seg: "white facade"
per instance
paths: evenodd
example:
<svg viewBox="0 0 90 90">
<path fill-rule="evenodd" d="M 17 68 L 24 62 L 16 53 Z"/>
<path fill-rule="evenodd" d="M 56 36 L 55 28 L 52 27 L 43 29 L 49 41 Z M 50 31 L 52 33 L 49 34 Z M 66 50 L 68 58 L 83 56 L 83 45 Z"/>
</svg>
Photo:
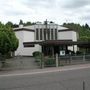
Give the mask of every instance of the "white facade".
<svg viewBox="0 0 90 90">
<path fill-rule="evenodd" d="M 74 31 L 67 31 L 69 30 L 66 31 L 58 32 L 58 39 L 61 40 L 68 40 L 77 41 L 77 33 Z M 68 50 L 74 51 L 76 52 L 77 50 L 77 45 L 73 45 L 75 46 L 68 46 Z M 74 49 L 75 50 L 73 50 L 73 49 Z"/>
<path fill-rule="evenodd" d="M 75 31 L 71 30 L 68 29 L 68 28 L 60 26 L 61 25 L 54 24 L 50 24 L 46 26 L 47 25 L 41 24 L 37 24 L 39 25 L 35 25 L 23 27 L 23 25 L 21 28 L 21 26 L 18 28 L 14 28 L 15 33 L 17 37 L 19 40 L 19 46 L 16 52 L 15 51 L 15 55 L 31 56 L 32 56 L 32 53 L 36 51 L 41 51 L 41 46 L 37 44 L 33 47 L 24 47 L 23 42 L 34 42 L 48 40 L 68 40 L 77 41 L 77 33 Z M 67 48 L 71 49 L 69 50 L 73 50 L 73 47 L 71 46 Z M 74 48 L 75 50 L 73 51 L 77 51 L 77 46 L 73 46 L 76 48 Z M 47 29 L 48 31 L 48 32 L 46 31 Z"/>
</svg>

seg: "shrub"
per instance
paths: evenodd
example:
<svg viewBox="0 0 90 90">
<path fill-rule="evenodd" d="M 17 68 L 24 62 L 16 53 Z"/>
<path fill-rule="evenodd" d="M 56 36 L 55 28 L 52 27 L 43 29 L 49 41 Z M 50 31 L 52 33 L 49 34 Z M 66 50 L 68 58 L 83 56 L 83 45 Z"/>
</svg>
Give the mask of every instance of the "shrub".
<svg viewBox="0 0 90 90">
<path fill-rule="evenodd" d="M 37 56 L 41 56 L 41 52 L 37 51 L 35 51 L 34 53 L 33 51 L 33 56 L 36 57 Z"/>
<path fill-rule="evenodd" d="M 82 54 L 82 52 L 78 51 L 75 53 L 78 55 Z"/>
<path fill-rule="evenodd" d="M 34 51 L 36 52 L 33 52 L 33 57 L 35 58 L 35 62 L 40 62 L 41 58 L 41 55 L 42 53 L 38 51 Z"/>
<path fill-rule="evenodd" d="M 46 66 L 51 66 L 55 65 L 55 59 L 51 58 L 48 58 L 44 60 L 45 67 Z"/>
</svg>

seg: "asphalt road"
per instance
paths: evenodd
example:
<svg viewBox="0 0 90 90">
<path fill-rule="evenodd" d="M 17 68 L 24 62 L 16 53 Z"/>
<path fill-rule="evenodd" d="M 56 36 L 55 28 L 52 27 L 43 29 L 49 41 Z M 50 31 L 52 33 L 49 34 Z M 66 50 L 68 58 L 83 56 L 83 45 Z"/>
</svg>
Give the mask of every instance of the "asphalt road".
<svg viewBox="0 0 90 90">
<path fill-rule="evenodd" d="M 90 68 L 86 69 L 75 70 L 67 71 L 57 72 L 47 73 L 39 74 L 29 75 L 9 76 L 3 76 L 5 77 L 1 76 L 0 79 L 0 90 L 83 90 L 83 81 L 85 81 L 85 90 L 90 90 Z"/>
</svg>

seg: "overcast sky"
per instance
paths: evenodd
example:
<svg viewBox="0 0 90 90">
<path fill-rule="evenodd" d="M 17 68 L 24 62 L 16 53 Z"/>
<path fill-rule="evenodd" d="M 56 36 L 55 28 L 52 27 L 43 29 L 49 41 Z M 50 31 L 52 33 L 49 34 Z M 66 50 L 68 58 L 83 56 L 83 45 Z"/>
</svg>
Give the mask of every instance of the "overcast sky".
<svg viewBox="0 0 90 90">
<path fill-rule="evenodd" d="M 35 21 L 40 21 L 42 22 L 46 20 L 47 18 L 49 22 L 50 21 L 53 21 L 59 24 L 62 24 L 64 22 L 73 22 L 83 24 L 88 23 L 90 26 L 90 0 L 0 0 L 0 21 L 1 21 L 5 23 L 8 21 L 12 21 L 14 23 L 18 23 L 21 18 L 24 22 L 28 21 L 37 22 Z"/>
</svg>

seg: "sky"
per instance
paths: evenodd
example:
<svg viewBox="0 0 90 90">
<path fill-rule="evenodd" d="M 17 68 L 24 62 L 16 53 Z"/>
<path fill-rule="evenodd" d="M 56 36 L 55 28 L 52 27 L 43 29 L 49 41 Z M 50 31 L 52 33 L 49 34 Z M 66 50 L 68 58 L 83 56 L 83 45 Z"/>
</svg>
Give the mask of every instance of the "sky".
<svg viewBox="0 0 90 90">
<path fill-rule="evenodd" d="M 14 22 L 12 23 L 16 23 L 18 24 L 21 18 L 24 22 L 25 22 L 29 21 L 34 22 L 40 21 L 41 22 L 45 21 L 47 19 L 48 21 L 52 21 L 56 23 L 61 24 L 65 22 L 68 23 L 74 22 L 75 23 L 84 24 L 86 23 L 90 25 L 90 0 L 0 0 L 0 21 L 4 23 L 5 23 L 9 21 Z"/>
</svg>

